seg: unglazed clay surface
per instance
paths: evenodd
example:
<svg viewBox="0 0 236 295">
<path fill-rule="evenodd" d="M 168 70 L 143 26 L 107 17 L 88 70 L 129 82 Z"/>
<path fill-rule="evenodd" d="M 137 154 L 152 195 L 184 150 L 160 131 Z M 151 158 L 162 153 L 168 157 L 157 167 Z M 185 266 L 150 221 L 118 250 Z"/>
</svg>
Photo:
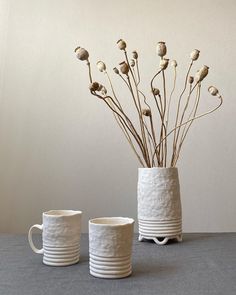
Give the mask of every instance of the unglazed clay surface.
<svg viewBox="0 0 236 295">
<path fill-rule="evenodd" d="M 76 214 L 68 216 L 52 216 L 47 214 L 43 214 L 43 244 L 46 245 L 52 245 L 56 247 L 63 246 L 69 246 L 77 244 L 79 241 L 81 229 L 81 216 L 80 214 Z"/>
<path fill-rule="evenodd" d="M 79 262 L 80 250 L 81 219 L 82 212 L 78 211 L 68 210 L 52 210 L 47 212 L 43 213 L 43 225 L 36 225 L 32 226 L 29 232 L 29 240 L 32 250 L 37 253 L 43 254 L 43 262 L 48 265 L 55 266 L 64 266 L 73 264 Z M 32 240 L 32 231 L 33 227 L 37 227 L 43 231 L 42 235 L 43 237 L 43 249 L 38 249 L 34 247 Z"/>
<path fill-rule="evenodd" d="M 130 275 L 132 271 L 131 262 L 132 241 L 133 235 L 133 226 L 134 222 L 133 219 L 127 218 L 120 218 L 120 217 L 116 220 L 123 220 L 123 224 L 115 224 L 114 221 L 117 218 L 103 218 L 103 220 L 106 220 L 106 224 L 102 223 L 96 222 L 100 218 L 89 221 L 89 242 L 90 264 L 90 273 L 94 276 L 102 278 L 121 278 Z"/>
<path fill-rule="evenodd" d="M 138 189 L 138 212 L 139 230 L 140 236 L 139 240 L 148 239 L 152 239 L 159 244 L 165 244 L 170 239 L 176 238 L 177 240 L 181 240 L 182 230 L 182 222 L 181 205 L 178 172 L 177 168 L 139 168 Z M 165 243 L 162 241 L 158 243 L 158 238 L 164 238 Z"/>
</svg>

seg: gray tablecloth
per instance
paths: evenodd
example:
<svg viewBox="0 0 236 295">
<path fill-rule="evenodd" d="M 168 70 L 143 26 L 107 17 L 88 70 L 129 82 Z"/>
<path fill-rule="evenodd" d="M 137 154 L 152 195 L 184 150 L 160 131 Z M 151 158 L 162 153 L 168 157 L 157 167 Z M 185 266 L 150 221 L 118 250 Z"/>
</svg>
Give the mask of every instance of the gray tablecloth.
<svg viewBox="0 0 236 295">
<path fill-rule="evenodd" d="M 97 279 L 89 275 L 88 262 L 88 238 L 86 234 L 82 235 L 81 248 L 81 261 L 76 265 L 65 267 L 50 267 L 42 264 L 42 256 L 33 253 L 28 244 L 26 235 L 0 235 L 0 295 L 76 295 L 88 295 L 92 294 L 97 295 L 115 294 L 132 295 L 159 295 L 196 295 L 208 294 L 227 295 L 236 295 L 236 234 L 185 234 L 183 243 L 174 243 L 164 246 L 158 246 L 151 242 L 138 242 L 135 236 L 133 251 L 133 275 L 127 278 L 116 280 Z M 40 237 L 37 235 L 38 242 L 40 245 Z"/>
</svg>

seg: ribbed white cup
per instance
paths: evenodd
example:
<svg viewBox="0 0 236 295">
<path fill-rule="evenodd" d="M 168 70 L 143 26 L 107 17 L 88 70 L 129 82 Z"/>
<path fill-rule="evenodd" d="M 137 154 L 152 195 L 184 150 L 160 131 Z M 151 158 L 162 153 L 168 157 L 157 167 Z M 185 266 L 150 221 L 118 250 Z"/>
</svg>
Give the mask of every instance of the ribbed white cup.
<svg viewBox="0 0 236 295">
<path fill-rule="evenodd" d="M 80 247 L 77 243 L 76 245 L 69 247 L 53 247 L 45 245 L 43 247 L 43 263 L 48 265 L 57 266 L 64 266 L 74 264 L 78 262 L 79 261 L 80 253 Z"/>
<path fill-rule="evenodd" d="M 89 221 L 89 260 L 90 274 L 99 278 L 109 278 L 113 279 L 118 278 L 123 278 L 129 276 L 132 272 L 132 265 L 131 258 L 132 250 L 133 230 L 134 220 L 130 218 L 116 217 L 105 217 L 103 218 L 96 218 Z"/>
<path fill-rule="evenodd" d="M 139 240 L 142 241 L 146 239 L 152 239 L 158 244 L 162 245 L 167 243 L 169 239 L 176 239 L 181 242 L 182 238 L 182 216 L 181 209 L 180 190 L 178 172 L 178 168 L 139 168 L 138 189 L 138 213 L 139 235 Z"/>
<path fill-rule="evenodd" d="M 43 263 L 47 265 L 54 266 L 65 266 L 77 263 L 79 261 L 80 253 L 80 245 L 81 223 L 81 217 L 82 213 L 81 211 L 67 210 L 51 210 L 43 213 L 43 225 L 35 225 L 30 228 L 28 237 L 29 241 L 31 247 L 34 252 L 39 254 L 43 254 Z M 33 228 L 40 228 L 43 232 L 43 249 L 37 249 L 34 245 L 32 239 L 32 232 Z"/>
</svg>

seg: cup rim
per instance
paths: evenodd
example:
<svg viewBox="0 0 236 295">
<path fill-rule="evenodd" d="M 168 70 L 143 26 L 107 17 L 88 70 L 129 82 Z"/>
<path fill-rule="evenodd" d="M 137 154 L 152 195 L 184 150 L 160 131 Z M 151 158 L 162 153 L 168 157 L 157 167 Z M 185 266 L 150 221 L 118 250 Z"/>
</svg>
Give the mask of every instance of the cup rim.
<svg viewBox="0 0 236 295">
<path fill-rule="evenodd" d="M 43 211 L 43 216 L 47 216 L 55 218 L 60 217 L 72 216 L 80 214 L 79 215 L 83 214 L 82 213 L 82 211 L 76 210 L 66 210 L 62 209 L 56 210 L 58 209 L 54 210 L 55 209 L 51 210 L 48 211 L 44 212 Z"/>
<path fill-rule="evenodd" d="M 89 220 L 89 224 L 92 224 L 98 226 L 108 226 L 110 227 L 125 226 L 134 224 L 134 220 L 133 218 L 125 217 L 97 217 L 99 218 L 94 218 Z"/>
</svg>

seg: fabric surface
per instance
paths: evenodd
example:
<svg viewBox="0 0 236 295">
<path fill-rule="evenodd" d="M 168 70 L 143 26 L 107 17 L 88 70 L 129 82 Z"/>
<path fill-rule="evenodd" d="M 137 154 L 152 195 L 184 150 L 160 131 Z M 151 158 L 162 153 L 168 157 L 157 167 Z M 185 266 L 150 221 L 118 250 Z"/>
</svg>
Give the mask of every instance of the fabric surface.
<svg viewBox="0 0 236 295">
<path fill-rule="evenodd" d="M 104 295 L 108 294 L 139 295 L 188 295 L 217 294 L 236 295 L 236 233 L 227 234 L 185 234 L 182 243 L 172 243 L 165 246 L 158 246 L 152 242 L 137 242 L 137 235 L 134 240 L 133 251 L 133 273 L 129 278 L 114 280 L 107 280 L 94 278 L 89 274 L 88 261 L 88 237 L 85 233 L 81 239 L 81 261 L 76 265 L 64 267 L 50 267 L 42 264 L 42 256 L 33 253 L 28 244 L 27 235 L 0 235 L 0 295 L 86 295 Z M 40 246 L 40 236 L 35 236 L 35 243 Z"/>
</svg>

